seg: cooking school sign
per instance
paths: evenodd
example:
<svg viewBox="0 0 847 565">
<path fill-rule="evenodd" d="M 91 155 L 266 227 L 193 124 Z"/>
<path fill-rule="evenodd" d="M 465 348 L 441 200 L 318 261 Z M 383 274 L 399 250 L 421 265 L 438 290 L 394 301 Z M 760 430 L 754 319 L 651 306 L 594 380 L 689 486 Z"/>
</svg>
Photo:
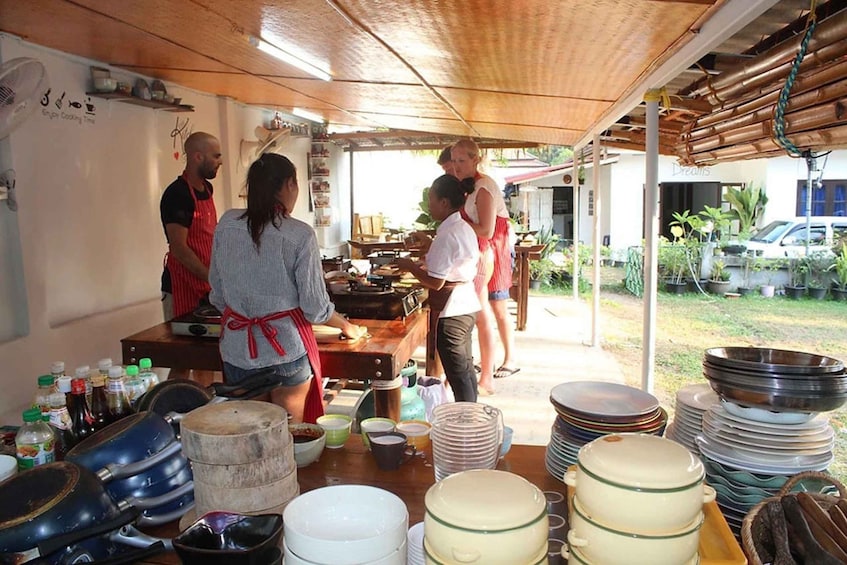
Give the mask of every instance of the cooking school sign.
<svg viewBox="0 0 847 565">
<path fill-rule="evenodd" d="M 79 125 L 95 123 L 96 113 L 96 106 L 90 96 L 74 94 L 64 90 L 60 92 L 48 89 L 41 98 L 42 115 L 51 120 L 59 120 L 75 123 Z"/>
</svg>

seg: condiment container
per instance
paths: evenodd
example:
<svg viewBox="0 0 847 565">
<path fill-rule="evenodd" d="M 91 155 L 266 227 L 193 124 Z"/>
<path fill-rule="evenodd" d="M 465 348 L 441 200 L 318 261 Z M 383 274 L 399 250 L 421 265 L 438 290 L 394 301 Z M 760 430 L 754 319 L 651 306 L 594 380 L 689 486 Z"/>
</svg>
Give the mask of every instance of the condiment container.
<svg viewBox="0 0 847 565">
<path fill-rule="evenodd" d="M 424 527 L 427 550 L 436 561 L 447 563 L 458 562 L 472 564 L 502 565 L 534 564 L 547 557 L 548 519 L 545 496 L 536 486 L 520 476 L 507 472 L 485 469 L 474 469 L 453 474 L 434 484 L 426 493 Z"/>
<path fill-rule="evenodd" d="M 609 434 L 580 447 L 576 471 L 567 471 L 564 482 L 575 491 L 575 495 L 586 512 L 595 522 L 620 531 L 643 534 L 674 532 L 692 522 L 701 513 L 703 505 L 715 499 L 715 490 L 704 484 L 704 470 L 700 460 L 676 442 L 650 434 Z"/>
</svg>

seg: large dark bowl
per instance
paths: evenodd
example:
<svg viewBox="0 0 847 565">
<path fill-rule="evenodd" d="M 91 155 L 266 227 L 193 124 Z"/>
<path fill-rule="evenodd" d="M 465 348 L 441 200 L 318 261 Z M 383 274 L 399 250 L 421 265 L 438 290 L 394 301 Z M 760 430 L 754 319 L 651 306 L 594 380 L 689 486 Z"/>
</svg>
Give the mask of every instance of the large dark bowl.
<svg viewBox="0 0 847 565">
<path fill-rule="evenodd" d="M 841 394 L 847 392 L 847 374 L 842 373 L 815 375 L 792 375 L 786 376 L 773 373 L 759 373 L 734 370 L 712 364 L 704 360 L 702 365 L 704 375 L 710 379 L 716 379 L 742 386 L 751 386 L 771 389 L 788 393 Z"/>
<path fill-rule="evenodd" d="M 770 410 L 792 412 L 821 412 L 834 410 L 842 406 L 847 400 L 847 393 L 837 394 L 821 394 L 806 393 L 802 396 L 795 393 L 788 393 L 772 390 L 774 389 L 748 386 L 741 386 L 736 383 L 729 383 L 712 377 L 709 381 L 712 388 L 720 397 L 736 403 Z"/>
<path fill-rule="evenodd" d="M 215 511 L 207 513 L 173 540 L 173 546 L 185 565 L 268 565 L 277 559 L 279 553 L 275 551 L 280 541 L 283 530 L 282 514 L 266 514 L 251 516 L 228 512 Z"/>
<path fill-rule="evenodd" d="M 783 374 L 818 375 L 824 373 L 838 373 L 844 371 L 844 364 L 837 359 L 825 356 L 794 351 L 768 348 L 742 347 L 718 347 L 705 350 L 704 359 L 712 364 L 736 370 L 747 370 Z"/>
</svg>

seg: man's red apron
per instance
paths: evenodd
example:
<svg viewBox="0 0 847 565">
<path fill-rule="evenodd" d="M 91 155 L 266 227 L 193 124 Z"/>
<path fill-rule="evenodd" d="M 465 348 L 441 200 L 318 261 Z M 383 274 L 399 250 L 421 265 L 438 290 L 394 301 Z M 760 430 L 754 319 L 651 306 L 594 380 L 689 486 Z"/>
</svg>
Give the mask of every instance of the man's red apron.
<svg viewBox="0 0 847 565">
<path fill-rule="evenodd" d="M 322 373 L 317 342 L 312 327 L 299 307 L 290 310 L 269 314 L 260 318 L 248 318 L 233 310 L 227 306 L 222 314 L 221 338 L 225 330 L 246 330 L 247 334 L 248 351 L 251 358 L 256 358 L 258 354 L 253 328 L 257 326 L 270 344 L 279 355 L 285 355 L 285 350 L 276 338 L 277 332 L 270 322 L 288 317 L 292 319 L 304 345 L 313 373 L 304 409 L 304 423 L 316 423 L 317 418 L 324 415 L 322 380 Z"/>
<path fill-rule="evenodd" d="M 173 316 L 177 317 L 190 312 L 197 308 L 201 299 L 210 292 L 210 285 L 196 276 L 169 253 L 166 257 L 166 265 L 170 273 L 171 279 L 173 299 Z M 194 189 L 189 185 L 188 190 L 194 202 L 195 209 L 191 225 L 188 229 L 187 240 L 187 245 L 208 268 L 210 264 L 214 231 L 217 224 L 217 216 L 214 201 L 210 194 L 210 198 L 203 200 L 197 200 Z M 183 172 L 182 176 L 188 185 L 188 180 Z"/>
</svg>

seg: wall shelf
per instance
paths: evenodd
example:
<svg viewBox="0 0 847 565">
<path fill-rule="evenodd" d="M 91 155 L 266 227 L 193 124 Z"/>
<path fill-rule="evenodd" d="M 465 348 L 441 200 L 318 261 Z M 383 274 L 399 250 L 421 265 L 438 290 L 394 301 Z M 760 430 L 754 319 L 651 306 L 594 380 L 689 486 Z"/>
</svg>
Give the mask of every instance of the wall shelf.
<svg viewBox="0 0 847 565">
<path fill-rule="evenodd" d="M 87 92 L 86 95 L 102 99 L 113 100 L 129 104 L 136 105 L 153 109 L 159 109 L 171 112 L 194 112 L 194 106 L 186 104 L 176 104 L 155 100 L 148 100 L 118 92 L 98 92 Z"/>
</svg>

